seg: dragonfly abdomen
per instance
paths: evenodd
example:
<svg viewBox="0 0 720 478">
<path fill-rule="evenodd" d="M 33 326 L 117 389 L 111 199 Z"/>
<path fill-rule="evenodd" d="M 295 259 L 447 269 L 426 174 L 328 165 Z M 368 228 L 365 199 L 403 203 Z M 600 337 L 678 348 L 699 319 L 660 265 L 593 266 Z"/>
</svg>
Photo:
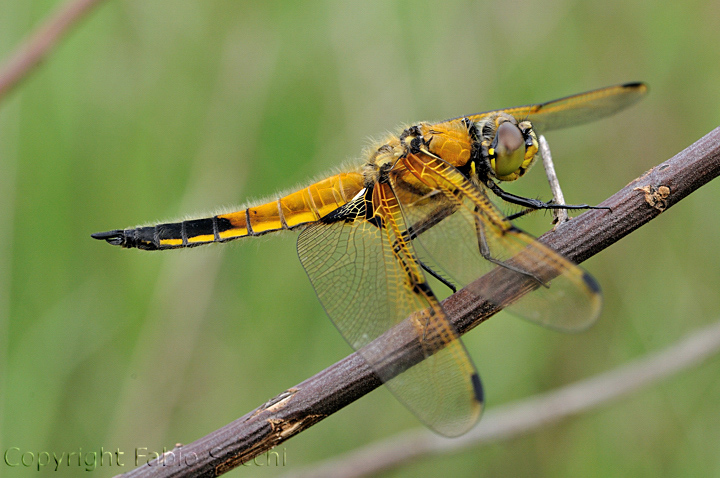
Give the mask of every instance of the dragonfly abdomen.
<svg viewBox="0 0 720 478">
<path fill-rule="evenodd" d="M 98 233 L 92 235 L 92 237 L 121 247 L 148 250 L 161 250 L 196 246 L 216 242 L 223 242 L 247 236 L 256 236 L 275 231 L 292 229 L 316 221 L 350 201 L 363 187 L 362 173 L 354 172 L 334 175 L 295 192 L 270 202 L 238 211 L 206 218 Z"/>
</svg>

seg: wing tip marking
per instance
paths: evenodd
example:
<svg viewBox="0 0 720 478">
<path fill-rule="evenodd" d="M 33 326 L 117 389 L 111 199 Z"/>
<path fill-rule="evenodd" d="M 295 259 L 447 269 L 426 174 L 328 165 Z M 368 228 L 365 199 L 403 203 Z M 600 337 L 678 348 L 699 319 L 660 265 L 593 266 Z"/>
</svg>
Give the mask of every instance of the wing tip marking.
<svg viewBox="0 0 720 478">
<path fill-rule="evenodd" d="M 597 295 L 601 295 L 601 288 L 599 284 L 595 278 L 590 274 L 584 271 L 583 274 L 582 279 L 585 284 L 593 293 Z"/>
<path fill-rule="evenodd" d="M 484 392 L 481 381 L 479 376 L 476 372 L 472 374 L 471 379 L 475 399 L 481 404 L 484 403 Z"/>
</svg>

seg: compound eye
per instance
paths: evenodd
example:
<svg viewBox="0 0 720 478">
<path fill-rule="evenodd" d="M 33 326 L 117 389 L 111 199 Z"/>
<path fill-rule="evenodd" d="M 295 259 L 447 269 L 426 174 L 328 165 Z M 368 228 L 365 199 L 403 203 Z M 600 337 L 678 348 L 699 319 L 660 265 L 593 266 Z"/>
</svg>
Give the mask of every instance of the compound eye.
<svg viewBox="0 0 720 478">
<path fill-rule="evenodd" d="M 498 176 L 506 176 L 517 171 L 521 166 L 525 159 L 525 141 L 522 133 L 516 125 L 510 122 L 504 122 L 498 127 L 490 153 L 495 158 L 492 162 L 492 167 Z"/>
</svg>

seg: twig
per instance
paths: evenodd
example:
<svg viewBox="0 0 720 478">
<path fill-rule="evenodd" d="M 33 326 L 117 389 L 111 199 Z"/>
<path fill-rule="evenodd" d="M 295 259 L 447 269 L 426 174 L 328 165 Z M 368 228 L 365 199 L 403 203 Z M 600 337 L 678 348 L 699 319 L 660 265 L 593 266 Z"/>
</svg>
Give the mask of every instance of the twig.
<svg viewBox="0 0 720 478">
<path fill-rule="evenodd" d="M 0 100 L 22 79 L 26 76 L 31 69 L 39 64 L 50 51 L 70 29 L 74 25 L 79 21 L 95 6 L 103 0 L 74 0 L 63 5 L 39 26 L 16 50 L 9 60 L 5 62 L 0 69 Z"/>
<path fill-rule="evenodd" d="M 276 397 L 252 412 L 190 444 L 176 448 L 158 460 L 122 475 L 128 477 L 217 476 L 267 451 L 380 386 L 381 382 L 356 352 Z M 590 210 L 544 235 L 539 239 L 576 262 L 581 262 L 612 244 L 650 220 L 720 174 L 720 128 L 717 128 L 669 160 L 647 172 L 601 204 L 613 210 Z M 461 334 L 477 326 L 499 310 L 498 306 L 475 300 L 473 295 L 464 288 L 442 303 L 448 315 Z M 376 340 L 391 341 L 395 358 L 403 363 L 422 360 L 422 352 L 412 346 L 412 334 L 404 335 L 402 327 L 396 327 Z M 481 290 L 489 284 L 497 284 L 497 273 L 502 274 L 505 268 L 497 268 L 474 282 L 471 287 Z M 515 297 L 527 289 L 527 285 L 516 282 L 507 286 L 506 297 Z M 392 347 L 387 343 L 383 349 Z"/>
<path fill-rule="evenodd" d="M 543 164 L 546 174 L 553 196 L 553 203 L 565 205 L 565 201 L 554 166 L 549 145 L 544 135 L 540 135 L 538 139 L 540 152 Z M 554 220 L 555 225 L 561 224 L 569 220 L 569 217 L 567 209 L 552 209 Z"/>
<path fill-rule="evenodd" d="M 372 475 L 397 467 L 405 463 L 424 457 L 452 452 L 494 441 L 511 438 L 529 432 L 542 426 L 583 412 L 650 385 L 677 372 L 698 364 L 720 350 L 720 321 L 690 335 L 661 351 L 652 353 L 612 370 L 544 394 L 492 409 L 484 415 L 481 425 L 462 437 L 454 439 L 446 439 L 423 429 L 413 430 L 375 443 L 315 466 L 289 473 L 285 478 L 322 477 L 355 478 Z"/>
</svg>

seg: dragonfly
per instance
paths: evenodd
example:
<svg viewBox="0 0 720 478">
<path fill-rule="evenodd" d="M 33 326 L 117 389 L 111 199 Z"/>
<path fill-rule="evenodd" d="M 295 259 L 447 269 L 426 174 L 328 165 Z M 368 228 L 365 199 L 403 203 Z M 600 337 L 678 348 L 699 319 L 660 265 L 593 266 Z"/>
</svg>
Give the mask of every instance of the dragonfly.
<svg viewBox="0 0 720 478">
<path fill-rule="evenodd" d="M 503 190 L 499 184 L 521 178 L 538 158 L 538 133 L 581 124 L 614 114 L 639 100 L 648 90 L 644 83 L 636 82 L 607 87 L 547 102 L 483 112 L 438 122 L 421 122 L 403 129 L 367 150 L 359 166 L 339 172 L 275 200 L 204 218 L 94 233 L 92 237 L 126 249 L 161 250 L 192 247 L 285 230 L 301 230 L 297 242 L 298 256 L 325 311 L 350 345 L 358 352 L 393 394 L 433 431 L 446 436 L 459 436 L 477 423 L 484 405 L 483 387 L 474 364 L 431 285 L 457 290 L 464 287 L 476 298 L 497 305 L 531 321 L 560 330 L 582 330 L 594 322 L 600 313 L 602 297 L 599 285 L 589 273 L 514 225 L 495 203 L 506 202 L 528 210 L 593 208 L 587 205 L 563 205 L 515 195 Z M 408 366 L 387 366 L 394 352 L 392 342 L 375 340 L 402 323 L 423 359 Z M 506 279 L 530 282 L 532 291 L 511 303 L 499 291 L 503 284 L 472 288 L 474 280 L 493 270 L 502 270 Z"/>
</svg>

